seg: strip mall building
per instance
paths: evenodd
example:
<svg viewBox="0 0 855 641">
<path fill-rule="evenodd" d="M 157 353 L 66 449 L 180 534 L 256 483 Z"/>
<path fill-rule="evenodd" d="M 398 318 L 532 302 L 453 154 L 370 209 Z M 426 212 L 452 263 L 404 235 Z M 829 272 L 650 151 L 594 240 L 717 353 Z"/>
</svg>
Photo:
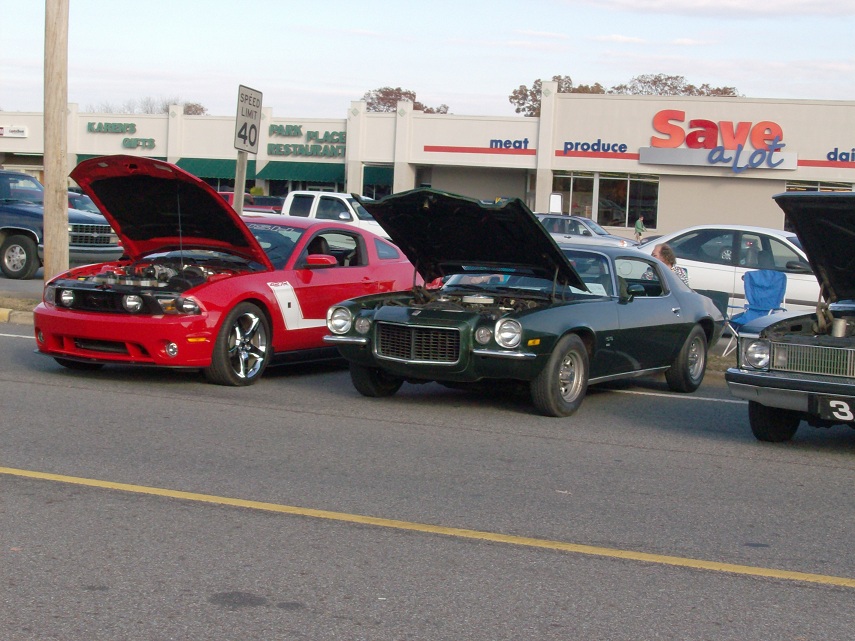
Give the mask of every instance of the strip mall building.
<svg viewBox="0 0 855 641">
<path fill-rule="evenodd" d="M 375 197 L 424 185 L 487 200 L 505 197 L 521 197 L 535 212 L 558 211 L 589 216 L 615 233 L 629 236 L 639 214 L 650 232 L 665 233 L 696 224 L 727 223 L 783 228 L 786 221 L 770 196 L 788 190 L 853 190 L 855 174 L 855 102 L 558 94 L 555 82 L 544 82 L 540 118 L 424 114 L 403 101 L 395 113 L 367 113 L 365 102 L 352 102 L 345 119 L 273 118 L 271 107 L 263 108 L 259 150 L 247 167 L 247 184 L 261 187 L 266 194 L 280 195 L 297 188 L 355 192 Z M 81 113 L 74 104 L 68 106 L 68 166 L 90 157 L 119 153 L 159 158 L 176 164 L 221 189 L 233 185 L 236 161 L 234 116 L 186 116 L 179 105 L 160 115 Z M 0 165 L 40 176 L 43 169 L 43 116 L 39 113 L 0 112 Z"/>
</svg>

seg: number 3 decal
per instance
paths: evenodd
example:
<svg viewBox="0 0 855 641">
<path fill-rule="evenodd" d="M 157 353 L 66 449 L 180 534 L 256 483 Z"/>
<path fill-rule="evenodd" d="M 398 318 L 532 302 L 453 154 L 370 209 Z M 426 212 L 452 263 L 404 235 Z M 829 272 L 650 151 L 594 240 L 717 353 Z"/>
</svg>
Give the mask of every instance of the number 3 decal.
<svg viewBox="0 0 855 641">
<path fill-rule="evenodd" d="M 832 415 L 839 420 L 847 421 L 851 421 L 855 420 L 855 416 L 850 408 L 849 403 L 842 401 L 833 400 L 829 402 L 829 406 L 832 411 Z"/>
</svg>

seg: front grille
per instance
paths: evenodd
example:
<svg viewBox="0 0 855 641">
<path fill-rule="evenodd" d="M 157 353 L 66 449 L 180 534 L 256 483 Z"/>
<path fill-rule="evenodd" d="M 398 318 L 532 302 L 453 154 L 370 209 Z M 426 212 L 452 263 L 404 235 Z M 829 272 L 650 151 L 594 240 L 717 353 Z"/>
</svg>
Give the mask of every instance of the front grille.
<svg viewBox="0 0 855 641">
<path fill-rule="evenodd" d="M 78 310 L 105 312 L 120 312 L 124 311 L 121 304 L 121 295 L 115 292 L 103 291 L 89 291 L 75 290 L 75 301 L 72 307 Z"/>
<path fill-rule="evenodd" d="M 855 377 L 855 349 L 784 343 L 773 343 L 771 357 L 772 369 L 777 371 L 847 377 Z"/>
<path fill-rule="evenodd" d="M 460 356 L 460 334 L 458 330 L 452 329 L 425 327 L 416 327 L 384 323 L 378 323 L 377 330 L 376 352 L 379 357 L 414 362 L 437 363 L 457 363 Z"/>
<path fill-rule="evenodd" d="M 89 351 L 103 352 L 127 355 L 129 353 L 125 344 L 117 342 L 109 341 L 86 339 L 75 339 L 74 343 L 76 348 Z"/>
<path fill-rule="evenodd" d="M 115 244 L 116 240 L 109 225 L 77 224 L 71 224 L 70 229 L 69 244 L 76 246 L 110 246 Z"/>
</svg>

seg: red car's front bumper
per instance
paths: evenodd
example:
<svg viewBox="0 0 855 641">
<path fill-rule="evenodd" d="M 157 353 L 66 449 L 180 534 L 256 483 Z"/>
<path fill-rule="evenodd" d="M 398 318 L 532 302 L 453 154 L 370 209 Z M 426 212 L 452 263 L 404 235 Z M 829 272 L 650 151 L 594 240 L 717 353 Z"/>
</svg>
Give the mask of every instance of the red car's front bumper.
<svg viewBox="0 0 855 641">
<path fill-rule="evenodd" d="M 210 365 L 212 351 L 216 336 L 214 327 L 208 314 L 188 316 L 139 316 L 75 311 L 55 308 L 42 302 L 34 310 L 34 332 L 39 352 L 55 357 L 104 363 L 131 364 L 173 367 L 206 367 Z M 171 357 L 167 350 L 175 351 Z"/>
</svg>

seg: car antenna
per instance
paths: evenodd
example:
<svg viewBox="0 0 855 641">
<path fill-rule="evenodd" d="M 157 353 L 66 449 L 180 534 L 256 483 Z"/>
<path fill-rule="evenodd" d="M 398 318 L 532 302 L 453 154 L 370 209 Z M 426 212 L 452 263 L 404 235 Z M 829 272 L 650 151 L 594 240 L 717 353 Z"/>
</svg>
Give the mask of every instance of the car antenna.
<svg viewBox="0 0 855 641">
<path fill-rule="evenodd" d="M 181 209 L 181 201 L 180 184 L 177 180 L 175 183 L 176 187 L 176 199 L 178 222 L 179 252 L 182 271 L 185 267 L 184 263 L 183 242 L 183 233 Z"/>
</svg>

